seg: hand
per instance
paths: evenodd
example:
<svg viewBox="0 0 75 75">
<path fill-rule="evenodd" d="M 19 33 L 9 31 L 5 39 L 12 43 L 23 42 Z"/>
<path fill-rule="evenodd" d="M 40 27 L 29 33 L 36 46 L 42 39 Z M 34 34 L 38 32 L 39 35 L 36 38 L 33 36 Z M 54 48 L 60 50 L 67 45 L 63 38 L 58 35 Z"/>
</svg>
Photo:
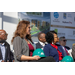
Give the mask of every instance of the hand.
<svg viewBox="0 0 75 75">
<path fill-rule="evenodd" d="M 37 56 L 35 56 L 34 55 L 33 60 L 37 60 L 41 58 L 42 57 Z"/>
<path fill-rule="evenodd" d="M 4 62 L 4 60 L 0 61 L 3 62 Z"/>
</svg>

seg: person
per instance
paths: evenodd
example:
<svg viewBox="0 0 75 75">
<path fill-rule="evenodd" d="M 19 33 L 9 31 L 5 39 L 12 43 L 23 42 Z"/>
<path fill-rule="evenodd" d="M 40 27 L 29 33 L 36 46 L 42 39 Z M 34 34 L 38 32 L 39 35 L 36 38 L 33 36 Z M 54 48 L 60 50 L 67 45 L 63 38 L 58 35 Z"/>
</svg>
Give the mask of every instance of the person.
<svg viewBox="0 0 75 75">
<path fill-rule="evenodd" d="M 33 55 L 33 52 L 36 48 L 33 46 L 33 44 L 32 44 L 31 35 L 30 35 L 31 28 L 30 28 L 30 22 L 28 21 L 23 20 L 19 22 L 13 37 L 11 41 L 13 45 L 13 48 L 14 48 L 14 57 L 15 57 L 15 60 L 16 62 L 26 62 L 29 61 L 29 62 L 38 62 L 38 61 L 41 62 L 44 61 L 45 62 L 45 61 L 51 61 L 52 60 L 52 61 L 55 61 L 53 57 L 48 57 L 48 58 L 46 57 L 46 58 L 42 58 L 42 59 L 39 56 L 32 56 Z M 51 59 L 51 60 L 50 59 Z M 53 59 L 53 60 L 52 59 Z"/>
<path fill-rule="evenodd" d="M 75 63 L 75 43 L 73 43 L 72 48 L 72 49 L 71 53 Z"/>
<path fill-rule="evenodd" d="M 57 62 L 61 61 L 64 56 L 63 49 L 62 51 L 61 47 L 56 45 L 56 43 L 57 43 L 59 39 L 56 32 L 54 31 L 49 31 L 46 35 L 46 41 L 48 42 L 47 46 L 46 44 L 43 50 L 46 56 L 50 56 L 54 57 L 55 61 Z"/>
<path fill-rule="evenodd" d="M 69 50 L 71 49 L 67 46 L 66 45 L 66 41 L 67 41 L 64 36 L 62 37 L 60 37 L 59 40 L 60 45 L 61 45 L 64 52 L 65 56 L 69 55 L 68 50 Z"/>
<path fill-rule="evenodd" d="M 43 49 L 43 48 L 47 43 L 45 37 L 45 33 L 40 33 L 39 32 L 38 37 L 39 42 L 37 43 L 36 44 L 36 49 L 39 48 Z"/>
<path fill-rule="evenodd" d="M 14 57 L 12 51 L 10 49 L 10 45 L 6 42 L 7 38 L 7 34 L 8 35 L 5 30 L 0 30 L 0 62 L 10 62 L 14 61 Z"/>
<path fill-rule="evenodd" d="M 67 41 L 64 36 L 62 37 L 60 37 L 59 40 L 60 45 L 63 46 L 68 50 L 71 48 L 67 46 L 66 45 L 66 41 Z"/>
</svg>

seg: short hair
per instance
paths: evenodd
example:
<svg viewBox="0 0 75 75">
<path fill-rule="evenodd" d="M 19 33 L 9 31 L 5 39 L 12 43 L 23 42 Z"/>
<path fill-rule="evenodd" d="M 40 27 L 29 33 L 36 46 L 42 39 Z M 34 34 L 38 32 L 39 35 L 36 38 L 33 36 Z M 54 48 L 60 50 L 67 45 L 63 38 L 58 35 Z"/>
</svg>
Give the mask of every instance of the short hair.
<svg viewBox="0 0 75 75">
<path fill-rule="evenodd" d="M 46 35 L 46 40 L 48 43 L 52 43 L 54 40 L 54 35 L 52 34 L 58 34 L 54 31 L 49 31 Z"/>
<path fill-rule="evenodd" d="M 42 33 L 42 32 L 38 34 L 38 39 L 41 38 L 41 34 L 45 34 L 46 33 Z"/>
<path fill-rule="evenodd" d="M 61 41 L 66 37 L 64 36 L 63 36 L 59 38 L 59 41 Z"/>
</svg>

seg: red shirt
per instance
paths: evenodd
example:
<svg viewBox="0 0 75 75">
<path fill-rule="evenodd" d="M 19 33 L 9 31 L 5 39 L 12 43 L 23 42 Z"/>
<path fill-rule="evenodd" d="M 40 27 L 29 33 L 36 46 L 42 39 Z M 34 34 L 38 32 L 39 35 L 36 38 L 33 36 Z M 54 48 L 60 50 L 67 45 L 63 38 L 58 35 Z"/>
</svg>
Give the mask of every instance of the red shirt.
<svg viewBox="0 0 75 75">
<path fill-rule="evenodd" d="M 56 48 L 56 49 L 58 52 L 59 57 L 59 61 L 62 60 L 63 57 L 61 52 L 59 51 L 57 46 L 52 44 L 50 45 L 55 48 Z"/>
<path fill-rule="evenodd" d="M 30 44 L 28 44 L 29 48 L 29 56 L 32 56 L 34 49 L 34 47 Z"/>
</svg>

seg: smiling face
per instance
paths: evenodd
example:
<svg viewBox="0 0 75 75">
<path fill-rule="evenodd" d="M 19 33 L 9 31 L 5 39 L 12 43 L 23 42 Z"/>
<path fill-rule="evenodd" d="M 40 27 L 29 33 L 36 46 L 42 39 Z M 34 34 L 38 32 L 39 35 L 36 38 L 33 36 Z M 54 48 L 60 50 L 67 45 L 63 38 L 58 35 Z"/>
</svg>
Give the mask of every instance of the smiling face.
<svg viewBox="0 0 75 75">
<path fill-rule="evenodd" d="M 44 37 L 47 36 L 43 33 L 42 33 L 39 38 L 40 41 L 44 43 L 46 42 L 46 38 Z"/>
<path fill-rule="evenodd" d="M 1 30 L 0 30 L 0 40 L 7 40 L 7 35 L 9 35 L 5 32 L 7 31 Z"/>
</svg>

